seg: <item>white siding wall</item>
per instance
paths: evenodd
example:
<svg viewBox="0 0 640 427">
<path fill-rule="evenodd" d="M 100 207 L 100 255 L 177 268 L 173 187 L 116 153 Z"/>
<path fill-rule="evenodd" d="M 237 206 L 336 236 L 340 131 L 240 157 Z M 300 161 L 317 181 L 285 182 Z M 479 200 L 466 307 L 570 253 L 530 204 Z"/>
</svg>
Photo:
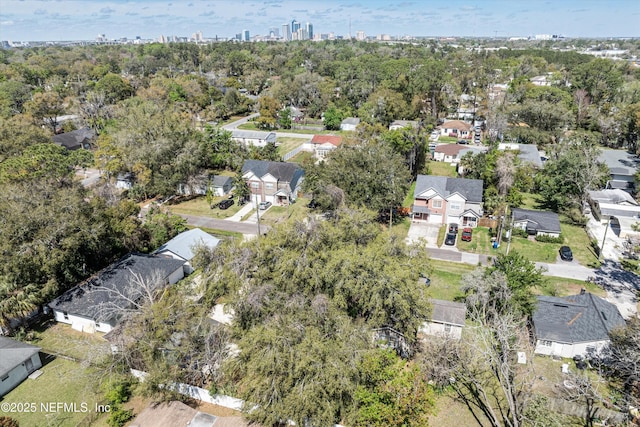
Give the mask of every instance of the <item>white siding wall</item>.
<svg viewBox="0 0 640 427">
<path fill-rule="evenodd" d="M 184 271 L 183 267 L 181 267 L 169 275 L 169 282 L 170 284 L 174 284 L 176 283 L 183 278 L 184 278 Z"/>
<path fill-rule="evenodd" d="M 20 364 L 8 373 L 8 377 L 0 381 L 0 398 L 6 394 L 11 390 L 21 383 L 30 373 L 42 366 L 40 358 L 38 352 L 31 357 L 31 359 L 33 366 L 31 372 L 28 372 L 25 366 L 25 363 Z"/>
<path fill-rule="evenodd" d="M 419 331 L 426 335 L 437 336 L 447 335 L 452 338 L 460 339 L 462 334 L 462 327 L 455 325 L 450 325 L 450 329 L 448 333 L 445 329 L 445 324 L 441 323 L 433 322 L 424 322 L 419 330 Z"/>
<path fill-rule="evenodd" d="M 100 332 L 109 333 L 115 326 L 115 322 L 101 322 L 97 326 L 95 320 L 78 315 L 68 314 L 66 320 L 63 311 L 54 310 L 54 317 L 56 321 L 61 323 L 70 324 L 72 328 L 81 332 L 90 333 Z"/>
<path fill-rule="evenodd" d="M 552 342 L 550 346 L 543 345 L 541 340 L 537 340 L 535 351 L 536 354 L 539 354 L 553 356 L 559 356 L 565 358 L 571 358 L 576 355 L 583 355 L 587 353 L 587 347 L 593 347 L 596 352 L 600 352 L 606 345 L 610 341 L 604 341 L 581 343 L 572 344 L 564 343 Z"/>
</svg>

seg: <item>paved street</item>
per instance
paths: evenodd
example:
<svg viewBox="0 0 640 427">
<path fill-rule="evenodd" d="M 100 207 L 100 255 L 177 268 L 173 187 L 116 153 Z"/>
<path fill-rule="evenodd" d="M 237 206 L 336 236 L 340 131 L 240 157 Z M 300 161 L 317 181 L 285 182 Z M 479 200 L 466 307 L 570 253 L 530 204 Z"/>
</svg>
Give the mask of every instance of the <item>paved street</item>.
<svg viewBox="0 0 640 427">
<path fill-rule="evenodd" d="M 223 129 L 231 131 L 238 129 L 239 126 L 246 123 L 253 118 L 259 117 L 259 113 L 255 113 L 248 116 L 222 126 Z M 288 132 L 281 132 L 275 131 L 276 137 L 283 137 L 296 138 L 310 140 L 313 136 L 312 134 L 308 134 Z"/>
</svg>

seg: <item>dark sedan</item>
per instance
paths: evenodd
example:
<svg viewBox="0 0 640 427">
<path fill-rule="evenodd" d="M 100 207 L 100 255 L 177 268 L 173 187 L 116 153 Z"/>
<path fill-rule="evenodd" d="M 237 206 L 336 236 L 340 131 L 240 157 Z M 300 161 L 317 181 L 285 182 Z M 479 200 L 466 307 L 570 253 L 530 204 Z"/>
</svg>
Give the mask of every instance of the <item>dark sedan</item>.
<svg viewBox="0 0 640 427">
<path fill-rule="evenodd" d="M 447 233 L 446 236 L 444 244 L 447 245 L 451 246 L 455 245 L 456 238 L 456 234 L 452 233 Z"/>
<path fill-rule="evenodd" d="M 566 246 L 562 246 L 559 251 L 561 259 L 567 261 L 572 261 L 573 259 L 573 255 L 570 247 Z"/>
</svg>

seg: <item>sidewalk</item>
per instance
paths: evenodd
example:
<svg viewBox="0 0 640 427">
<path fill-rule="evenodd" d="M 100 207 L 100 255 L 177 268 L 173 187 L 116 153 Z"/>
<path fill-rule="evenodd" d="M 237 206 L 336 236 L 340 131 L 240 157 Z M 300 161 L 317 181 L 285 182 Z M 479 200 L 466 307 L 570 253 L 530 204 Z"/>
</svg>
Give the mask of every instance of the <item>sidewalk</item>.
<svg viewBox="0 0 640 427">
<path fill-rule="evenodd" d="M 238 212 L 232 216 L 228 218 L 224 219 L 228 221 L 240 222 L 244 216 L 250 212 L 254 208 L 252 203 L 246 203 Z"/>
</svg>

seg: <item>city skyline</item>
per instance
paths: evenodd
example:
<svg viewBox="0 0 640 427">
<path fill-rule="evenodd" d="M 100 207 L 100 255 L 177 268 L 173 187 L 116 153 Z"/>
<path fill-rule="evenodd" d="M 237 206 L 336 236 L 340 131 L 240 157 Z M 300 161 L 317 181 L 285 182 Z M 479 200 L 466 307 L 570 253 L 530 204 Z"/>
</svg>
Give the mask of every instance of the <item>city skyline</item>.
<svg viewBox="0 0 640 427">
<path fill-rule="evenodd" d="M 264 0 L 260 1 L 240 0 L 230 2 L 226 0 L 143 0 L 137 1 L 115 0 L 0 0 L 0 39 L 29 41 L 94 40 L 98 34 L 105 34 L 107 39 L 132 38 L 156 39 L 161 35 L 174 35 L 187 36 L 201 30 L 205 38 L 231 38 L 247 29 L 251 35 L 268 35 L 271 28 L 279 28 L 295 19 L 304 27 L 308 21 L 312 24 L 314 34 L 329 33 L 346 36 L 362 32 L 368 36 L 387 34 L 394 36 L 441 36 L 504 37 L 531 36 L 537 34 L 559 34 L 571 37 L 640 37 L 640 2 L 632 0 L 614 0 L 607 2 L 596 0 L 580 0 L 515 2 L 503 0 L 398 1 L 369 0 L 361 2 L 346 0 Z"/>
</svg>

